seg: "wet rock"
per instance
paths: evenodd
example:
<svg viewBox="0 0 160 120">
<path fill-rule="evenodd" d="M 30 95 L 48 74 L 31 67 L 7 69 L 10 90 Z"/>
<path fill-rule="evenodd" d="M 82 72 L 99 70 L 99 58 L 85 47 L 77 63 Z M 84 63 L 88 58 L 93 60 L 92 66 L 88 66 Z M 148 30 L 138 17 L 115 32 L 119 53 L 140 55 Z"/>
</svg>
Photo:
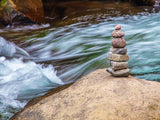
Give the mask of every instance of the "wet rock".
<svg viewBox="0 0 160 120">
<path fill-rule="evenodd" d="M 71 86 L 42 99 L 37 101 L 34 99 L 36 102 L 33 104 L 28 105 L 25 109 L 15 115 L 11 120 L 38 120 L 42 118 L 44 120 L 107 120 L 155 120 L 153 119 L 160 120 L 160 84 L 159 82 L 143 80 L 135 78 L 131 76 L 127 77 L 114 77 L 107 73 L 105 69 L 100 69 L 102 70 L 97 70 L 82 78 L 75 83 Z"/>
<path fill-rule="evenodd" d="M 129 56 L 127 54 L 123 55 L 118 54 L 114 54 L 110 52 L 107 54 L 107 59 L 113 61 L 119 62 L 123 62 L 124 60 L 124 62 L 129 60 Z"/>
<path fill-rule="evenodd" d="M 110 52 L 114 53 L 115 54 L 120 54 L 125 55 L 127 53 L 127 49 L 125 48 L 113 48 L 113 46 L 110 50 Z"/>
<path fill-rule="evenodd" d="M 128 62 L 118 62 L 110 61 L 111 67 L 113 70 L 119 70 L 128 68 Z"/>
<path fill-rule="evenodd" d="M 114 48 L 124 48 L 126 46 L 126 42 L 125 39 L 121 38 L 115 38 L 113 39 L 112 39 L 111 43 Z"/>
<path fill-rule="evenodd" d="M 110 68 L 107 68 L 107 71 L 113 75 L 115 77 L 127 77 L 131 74 L 130 69 L 122 69 L 117 71 L 113 70 L 110 66 Z"/>
</svg>

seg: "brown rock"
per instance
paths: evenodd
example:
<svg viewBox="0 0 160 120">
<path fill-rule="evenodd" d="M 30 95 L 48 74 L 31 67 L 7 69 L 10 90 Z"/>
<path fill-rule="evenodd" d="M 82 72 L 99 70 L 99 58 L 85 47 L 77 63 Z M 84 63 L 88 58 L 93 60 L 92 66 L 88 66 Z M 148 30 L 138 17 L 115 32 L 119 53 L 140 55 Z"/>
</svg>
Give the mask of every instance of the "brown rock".
<svg viewBox="0 0 160 120">
<path fill-rule="evenodd" d="M 118 78 L 112 76 L 103 69 L 100 70 L 97 70 L 82 78 L 68 88 L 61 91 L 55 93 L 43 99 L 35 104 L 25 108 L 25 109 L 14 116 L 11 120 L 42 120 L 40 119 L 47 120 L 160 120 L 160 84 L 159 82 L 143 80 L 132 77 L 131 76 Z"/>
<path fill-rule="evenodd" d="M 44 21 L 44 13 L 42 0 L 24 0 L 26 1 L 18 0 L 10 0 L 15 6 L 15 7 L 14 9 L 19 12 L 23 14 L 28 17 L 34 21 L 41 23 L 45 22 Z"/>
<path fill-rule="evenodd" d="M 122 54 L 123 55 L 127 53 L 127 49 L 125 48 L 113 48 L 113 46 L 110 50 L 110 52 L 114 53 L 115 54 Z"/>
<path fill-rule="evenodd" d="M 36 23 L 34 22 L 40 23 L 44 23 L 44 11 L 43 7 L 42 0 L 3 0 L 3 2 L 0 2 L 0 24 L 9 25 L 7 24 L 13 25 L 23 24 Z"/>
<path fill-rule="evenodd" d="M 116 71 L 117 70 L 125 69 L 128 68 L 128 62 L 117 62 L 111 61 L 110 64 L 111 64 L 111 68 Z"/>
<path fill-rule="evenodd" d="M 121 38 L 125 36 L 123 35 L 125 35 L 123 31 L 119 30 L 116 30 L 112 32 L 112 37 L 117 38 Z"/>
<path fill-rule="evenodd" d="M 121 30 L 121 25 L 116 25 L 115 28 L 115 30 Z"/>
<path fill-rule="evenodd" d="M 107 71 L 113 75 L 115 77 L 128 77 L 131 73 L 129 69 L 124 69 L 115 71 L 111 68 L 107 68 Z"/>
<path fill-rule="evenodd" d="M 121 38 L 115 38 L 113 39 L 112 39 L 111 43 L 114 48 L 124 48 L 126 46 L 126 42 L 125 39 Z"/>
<path fill-rule="evenodd" d="M 129 56 L 127 54 L 123 55 L 118 54 L 114 54 L 110 52 L 107 54 L 107 59 L 113 61 L 120 62 L 124 62 L 129 60 Z"/>
</svg>

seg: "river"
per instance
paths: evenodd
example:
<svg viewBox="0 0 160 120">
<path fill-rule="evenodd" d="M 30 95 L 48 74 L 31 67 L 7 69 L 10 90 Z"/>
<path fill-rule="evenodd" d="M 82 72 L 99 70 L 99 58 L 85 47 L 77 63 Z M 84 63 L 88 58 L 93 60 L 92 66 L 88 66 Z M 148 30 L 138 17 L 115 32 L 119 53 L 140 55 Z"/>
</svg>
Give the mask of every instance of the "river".
<svg viewBox="0 0 160 120">
<path fill-rule="evenodd" d="M 0 30 L 0 53 L 1 54 L 0 61 L 0 119 L 3 120 L 9 119 L 12 115 L 22 109 L 30 99 L 43 95 L 53 88 L 72 82 L 96 69 L 105 68 L 109 67 L 109 62 L 105 57 L 111 46 L 111 39 L 112 41 L 111 33 L 114 29 L 114 25 L 120 24 L 122 25 L 122 29 L 125 33 L 125 38 L 127 42 L 128 55 L 130 56 L 129 65 L 132 75 L 138 78 L 149 80 L 160 81 L 160 30 L 160 13 L 147 13 L 145 12 L 134 15 L 125 15 L 117 17 L 110 17 L 97 21 L 97 23 L 83 22 L 76 23 L 60 27 L 53 27 L 48 24 L 42 25 L 37 25 L 13 27 L 7 27 Z"/>
</svg>

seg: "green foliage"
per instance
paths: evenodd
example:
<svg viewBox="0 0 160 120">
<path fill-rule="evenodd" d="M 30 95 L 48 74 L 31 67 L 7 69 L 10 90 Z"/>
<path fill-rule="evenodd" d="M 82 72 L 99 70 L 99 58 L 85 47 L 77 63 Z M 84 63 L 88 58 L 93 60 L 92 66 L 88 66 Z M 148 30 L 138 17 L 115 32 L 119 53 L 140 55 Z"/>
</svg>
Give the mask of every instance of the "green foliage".
<svg viewBox="0 0 160 120">
<path fill-rule="evenodd" d="M 5 5 L 7 2 L 7 0 L 1 0 L 1 5 L 4 6 L 5 6 Z"/>
<path fill-rule="evenodd" d="M 6 5 L 7 4 L 7 0 L 1 0 L 0 3 L 0 10 L 4 10 L 3 9 Z"/>
</svg>

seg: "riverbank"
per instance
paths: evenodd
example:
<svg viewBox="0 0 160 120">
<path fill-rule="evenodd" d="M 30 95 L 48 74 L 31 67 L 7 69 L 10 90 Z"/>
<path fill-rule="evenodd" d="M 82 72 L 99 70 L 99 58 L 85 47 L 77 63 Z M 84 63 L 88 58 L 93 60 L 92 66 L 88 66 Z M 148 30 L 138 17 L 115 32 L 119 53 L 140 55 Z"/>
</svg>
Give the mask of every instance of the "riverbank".
<svg viewBox="0 0 160 120">
<path fill-rule="evenodd" d="M 11 120 L 51 120 L 55 119 L 60 120 L 75 120 L 73 119 L 82 120 L 88 120 L 99 119 L 97 120 L 129 119 L 133 120 L 134 119 L 141 120 L 160 119 L 160 83 L 152 81 L 148 81 L 135 78 L 131 76 L 127 77 L 118 77 L 120 78 L 113 77 L 108 73 L 107 73 L 105 69 L 99 69 L 82 78 L 73 84 L 62 88 L 59 88 L 58 92 L 54 91 L 51 95 L 43 96 L 43 99 L 34 99 L 26 105 L 24 109 L 11 118 Z"/>
<path fill-rule="evenodd" d="M 138 4 L 133 4 L 127 1 L 123 2 L 109 1 L 79 1 L 57 1 L 43 1 L 43 2 L 40 0 L 32 2 L 31 0 L 28 0 L 24 2 L 12 0 L 9 1 L 5 0 L 4 4 L 0 3 L 0 27 L 4 27 L 9 25 L 12 26 L 26 25 L 37 24 L 46 24 L 48 23 L 54 26 L 62 26 L 71 24 L 79 22 L 86 22 L 95 20 L 96 21 L 101 19 L 105 19 L 109 16 L 114 17 L 126 15 L 134 15 L 140 12 L 146 12 L 146 7 L 147 9 L 147 13 L 151 11 L 148 9 L 152 9 L 153 1 L 154 0 L 150 0 L 148 3 L 142 0 L 142 1 L 137 3 Z M 136 6 L 140 4 L 138 3 L 142 3 L 141 6 Z M 147 6 L 142 6 L 144 5 L 149 5 Z M 135 1 L 133 2 L 136 3 Z"/>
<path fill-rule="evenodd" d="M 101 2 L 95 1 L 72 1 L 70 2 L 62 2 L 58 4 L 57 3 L 58 8 L 63 8 L 63 13 L 62 10 L 60 15 L 59 12 L 56 16 L 55 20 L 49 21 L 49 19 L 46 19 L 46 21 L 52 25 L 57 26 L 63 26 L 75 23 L 83 22 L 96 23 L 98 22 L 96 21 L 100 21 L 104 20 L 109 17 L 116 17 L 128 15 L 136 15 L 139 13 L 146 12 L 151 13 L 153 8 L 152 6 L 136 6 L 127 2 L 109 2 L 105 1 Z M 48 17 L 46 18 L 54 18 L 53 13 L 48 12 Z M 48 7 L 49 9 L 49 4 Z"/>
</svg>

